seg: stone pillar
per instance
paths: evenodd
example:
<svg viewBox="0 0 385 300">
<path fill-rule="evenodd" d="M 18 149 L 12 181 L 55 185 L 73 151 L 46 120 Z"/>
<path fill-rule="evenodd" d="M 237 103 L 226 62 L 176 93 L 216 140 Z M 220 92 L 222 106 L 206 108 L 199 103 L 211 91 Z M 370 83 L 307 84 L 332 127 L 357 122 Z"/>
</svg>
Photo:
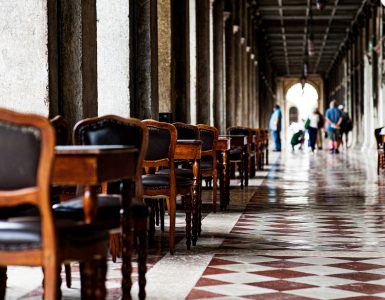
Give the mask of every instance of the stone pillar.
<svg viewBox="0 0 385 300">
<path fill-rule="evenodd" d="M 226 108 L 224 101 L 224 67 L 223 63 L 224 57 L 224 0 L 217 0 L 214 2 L 213 19 L 213 32 L 214 66 L 214 126 L 218 129 L 220 133 L 225 133 L 225 117 L 224 113 Z"/>
<path fill-rule="evenodd" d="M 173 109 L 172 92 L 172 47 L 173 43 L 172 38 L 172 33 L 174 29 L 172 27 L 172 17 L 171 7 L 172 5 L 171 0 L 163 0 L 157 2 L 158 14 L 158 67 L 159 89 L 159 112 L 171 112 L 176 113 Z M 178 110 L 178 114 L 183 113 Z M 183 3 L 185 1 L 179 1 Z M 174 120 L 176 117 L 174 114 Z"/>
<path fill-rule="evenodd" d="M 248 61 L 249 55 L 248 51 L 250 48 L 248 44 L 248 10 L 246 1 L 242 0 L 240 4 L 241 4 L 241 38 L 241 110 L 240 108 L 241 120 L 240 125 L 248 127 L 249 125 L 249 114 L 250 114 L 248 102 Z"/>
<path fill-rule="evenodd" d="M 175 121 L 184 122 L 189 122 L 190 109 L 189 76 L 189 4 L 188 0 L 171 0 L 171 55 L 172 59 L 171 64 L 171 100 L 173 108 L 174 118 Z"/>
<path fill-rule="evenodd" d="M 98 111 L 97 102 L 97 41 L 96 18 L 96 0 L 71 1 L 62 0 L 58 1 L 59 21 L 59 75 L 61 79 L 59 87 L 59 101 L 60 105 L 59 112 L 62 113 L 71 127 L 78 121 L 85 118 L 96 116 Z"/>
<path fill-rule="evenodd" d="M 234 10 L 234 35 L 233 39 L 234 47 L 234 74 L 235 78 L 234 89 L 235 115 L 235 125 L 239 126 L 242 125 L 242 67 L 241 42 L 240 19 L 240 15 L 239 17 L 240 9 L 240 2 L 236 0 Z"/>
<path fill-rule="evenodd" d="M 158 119 L 159 110 L 158 69 L 157 12 L 157 0 L 130 0 L 129 4 L 130 12 L 130 104 L 130 108 L 131 116 L 141 119 L 145 119 L 149 118 Z"/>
<path fill-rule="evenodd" d="M 195 0 L 196 10 L 196 81 L 196 90 L 197 112 L 197 123 L 210 124 L 210 53 L 209 49 L 210 39 L 209 22 L 210 4 L 210 0 Z"/>
<path fill-rule="evenodd" d="M 225 79 L 226 109 L 226 128 L 230 127 L 235 125 L 235 87 L 234 64 L 234 34 L 233 36 L 234 17 L 232 12 L 233 10 L 233 0 L 226 0 L 225 11 L 224 15 L 225 19 Z"/>
</svg>

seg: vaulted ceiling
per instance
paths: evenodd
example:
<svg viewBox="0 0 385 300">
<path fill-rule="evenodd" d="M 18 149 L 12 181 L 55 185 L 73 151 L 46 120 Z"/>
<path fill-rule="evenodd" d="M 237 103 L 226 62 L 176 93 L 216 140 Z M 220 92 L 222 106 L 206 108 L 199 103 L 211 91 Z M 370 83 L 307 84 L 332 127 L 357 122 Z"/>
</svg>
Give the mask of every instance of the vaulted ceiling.
<svg viewBox="0 0 385 300">
<path fill-rule="evenodd" d="M 364 7 L 366 0 L 329 0 L 321 12 L 316 6 L 316 0 L 259 0 L 257 14 L 259 15 L 260 23 L 268 50 L 270 60 L 277 75 L 281 76 L 286 75 L 301 76 L 304 71 L 304 64 L 307 60 L 307 73 L 324 75 L 328 73 L 339 51 L 347 38 L 351 27 L 358 17 Z M 311 56 L 306 55 L 307 40 L 309 37 L 309 30 L 313 33 L 315 49 L 315 54 Z"/>
</svg>

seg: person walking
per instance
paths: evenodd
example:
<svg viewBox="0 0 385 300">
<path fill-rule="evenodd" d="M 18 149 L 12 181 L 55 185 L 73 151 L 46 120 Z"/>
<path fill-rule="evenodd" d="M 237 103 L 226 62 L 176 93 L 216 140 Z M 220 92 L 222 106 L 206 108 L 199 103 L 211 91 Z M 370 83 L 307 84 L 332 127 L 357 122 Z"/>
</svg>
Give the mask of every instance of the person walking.
<svg viewBox="0 0 385 300">
<path fill-rule="evenodd" d="M 308 140 L 309 146 L 310 148 L 311 146 L 311 151 L 314 152 L 317 138 L 317 135 L 319 123 L 319 116 L 317 112 L 318 110 L 319 109 L 315 108 L 309 117 L 309 124 L 307 130 L 308 130 L 309 138 L 309 142 Z"/>
<path fill-rule="evenodd" d="M 280 136 L 282 119 L 282 114 L 280 108 L 278 104 L 274 106 L 274 110 L 271 116 L 269 124 L 269 128 L 272 132 L 275 148 L 273 151 L 281 152 L 281 140 Z"/>
<path fill-rule="evenodd" d="M 342 114 L 342 119 L 343 117 L 340 127 L 341 127 L 340 131 L 341 137 L 341 143 L 344 144 L 346 149 L 348 148 L 348 139 L 349 133 L 352 129 L 352 121 L 348 113 L 344 111 L 344 105 L 340 104 L 338 107 Z M 345 140 L 344 138 L 345 135 Z"/>
<path fill-rule="evenodd" d="M 330 152 L 333 153 L 339 153 L 340 139 L 340 125 L 342 121 L 343 117 L 342 113 L 336 106 L 336 100 L 331 100 L 329 109 L 326 111 L 325 115 L 325 119 L 327 123 L 327 131 L 328 137 L 330 141 Z"/>
<path fill-rule="evenodd" d="M 317 136 L 316 143 L 319 150 L 322 150 L 323 148 L 323 129 L 325 124 L 325 120 L 324 116 L 320 113 L 319 109 L 317 107 L 317 113 L 319 117 L 318 126 Z"/>
</svg>

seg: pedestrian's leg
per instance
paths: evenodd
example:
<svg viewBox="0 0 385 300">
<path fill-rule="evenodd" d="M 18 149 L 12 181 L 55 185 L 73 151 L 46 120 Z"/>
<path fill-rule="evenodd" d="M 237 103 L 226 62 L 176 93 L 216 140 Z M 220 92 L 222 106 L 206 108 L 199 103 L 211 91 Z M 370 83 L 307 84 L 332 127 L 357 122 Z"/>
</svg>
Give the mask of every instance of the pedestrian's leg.
<svg viewBox="0 0 385 300">
<path fill-rule="evenodd" d="M 277 151 L 281 151 L 281 144 L 280 131 L 277 131 L 277 142 L 278 148 L 277 146 Z"/>
</svg>

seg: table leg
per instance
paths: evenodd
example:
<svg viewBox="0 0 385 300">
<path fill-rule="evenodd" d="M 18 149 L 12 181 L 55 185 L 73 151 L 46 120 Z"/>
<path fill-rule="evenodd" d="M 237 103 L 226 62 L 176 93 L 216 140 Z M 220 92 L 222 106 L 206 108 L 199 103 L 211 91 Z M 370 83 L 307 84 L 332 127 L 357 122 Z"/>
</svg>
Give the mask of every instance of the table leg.
<svg viewBox="0 0 385 300">
<path fill-rule="evenodd" d="M 123 300 L 131 299 L 130 291 L 132 286 L 131 276 L 132 266 L 131 268 L 132 245 L 132 231 L 131 204 L 134 186 L 132 180 L 124 180 L 122 186 L 122 209 L 123 209 L 121 225 L 122 227 L 122 266 L 122 290 Z"/>
<path fill-rule="evenodd" d="M 192 202 L 192 242 L 193 246 L 195 246 L 197 242 L 200 223 L 199 221 L 200 215 L 200 205 L 201 197 L 200 188 L 201 184 L 200 169 L 200 162 L 199 160 L 195 160 L 193 166 L 193 181 Z"/>
<path fill-rule="evenodd" d="M 97 212 L 97 201 L 94 200 L 97 198 L 97 187 L 95 186 L 86 185 L 85 187 L 84 185 L 83 198 L 84 219 L 86 223 L 91 223 L 95 217 Z"/>
<path fill-rule="evenodd" d="M 224 176 L 223 157 L 223 152 L 222 150 L 220 154 L 218 157 L 218 162 L 217 167 L 219 175 L 219 179 L 220 195 L 220 209 L 221 211 L 225 209 L 225 204 L 224 185 Z"/>
<path fill-rule="evenodd" d="M 227 149 L 225 152 L 224 150 L 222 154 L 223 166 L 223 171 L 224 185 L 223 190 L 224 188 L 224 209 L 227 210 L 229 202 L 230 198 L 229 200 L 230 180 L 230 172 L 229 168 L 230 166 L 228 153 Z"/>
</svg>

